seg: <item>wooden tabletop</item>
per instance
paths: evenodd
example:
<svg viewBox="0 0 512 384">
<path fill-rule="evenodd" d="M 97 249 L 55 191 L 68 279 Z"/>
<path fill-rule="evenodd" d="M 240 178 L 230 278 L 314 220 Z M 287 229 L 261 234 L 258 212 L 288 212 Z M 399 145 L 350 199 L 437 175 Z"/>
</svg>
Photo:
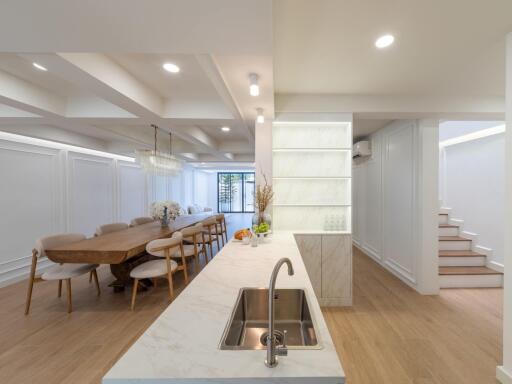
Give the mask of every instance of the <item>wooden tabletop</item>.
<svg viewBox="0 0 512 384">
<path fill-rule="evenodd" d="M 157 221 L 133 227 L 123 230 L 95 237 L 45 250 L 48 259 L 56 263 L 81 263 L 104 264 L 119 264 L 128 259 L 144 252 L 146 246 L 150 241 L 171 236 L 173 232 L 195 224 L 207 218 L 211 213 L 204 214 L 179 216 L 170 227 L 162 228 L 160 222 Z"/>
</svg>

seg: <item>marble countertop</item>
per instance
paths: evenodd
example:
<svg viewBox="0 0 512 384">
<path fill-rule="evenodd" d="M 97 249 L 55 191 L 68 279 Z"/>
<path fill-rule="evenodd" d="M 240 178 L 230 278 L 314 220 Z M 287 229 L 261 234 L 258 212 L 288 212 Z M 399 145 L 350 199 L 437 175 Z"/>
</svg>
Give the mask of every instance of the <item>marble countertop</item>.
<svg viewBox="0 0 512 384">
<path fill-rule="evenodd" d="M 254 247 L 234 241 L 229 242 L 117 362 L 103 378 L 103 383 L 195 383 L 343 383 L 345 376 L 292 233 L 276 232 L 269 241 Z M 318 350 L 290 350 L 287 357 L 280 357 L 278 367 L 268 369 L 264 364 L 266 350 L 232 351 L 219 349 L 219 344 L 241 287 L 267 287 L 271 272 L 277 260 L 282 257 L 290 257 L 294 266 L 295 276 L 288 276 L 285 267 L 281 268 L 276 284 L 276 288 L 300 288 L 305 289 L 311 312 L 315 320 L 322 348 Z"/>
</svg>

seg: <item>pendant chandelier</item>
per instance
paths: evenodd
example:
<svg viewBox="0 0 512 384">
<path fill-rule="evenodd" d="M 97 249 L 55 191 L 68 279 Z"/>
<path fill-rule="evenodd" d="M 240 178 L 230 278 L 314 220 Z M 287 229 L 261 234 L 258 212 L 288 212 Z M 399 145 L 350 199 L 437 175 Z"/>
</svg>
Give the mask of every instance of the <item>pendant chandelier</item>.
<svg viewBox="0 0 512 384">
<path fill-rule="evenodd" d="M 159 128 L 153 124 L 151 126 L 154 130 L 154 150 L 136 150 L 136 156 L 138 161 L 146 172 L 156 174 L 171 175 L 175 175 L 181 172 L 183 167 L 183 162 L 172 155 L 172 132 L 169 133 L 170 145 L 169 154 L 160 152 L 157 149 L 157 133 Z"/>
</svg>

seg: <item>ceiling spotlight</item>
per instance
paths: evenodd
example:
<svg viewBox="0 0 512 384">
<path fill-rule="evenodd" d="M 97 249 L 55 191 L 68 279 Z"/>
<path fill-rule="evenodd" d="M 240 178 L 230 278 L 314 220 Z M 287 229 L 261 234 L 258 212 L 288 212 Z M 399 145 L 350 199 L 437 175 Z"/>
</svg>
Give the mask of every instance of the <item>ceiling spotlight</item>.
<svg viewBox="0 0 512 384">
<path fill-rule="evenodd" d="M 163 69 L 169 72 L 173 73 L 177 73 L 181 70 L 180 69 L 176 64 L 170 63 L 164 63 L 163 65 Z"/>
<path fill-rule="evenodd" d="M 48 71 L 46 70 L 48 69 L 43 66 L 35 62 L 33 62 L 32 65 L 36 68 L 42 71 Z"/>
<path fill-rule="evenodd" d="M 261 108 L 257 108 L 256 111 L 257 111 L 257 115 L 256 122 L 259 123 L 264 123 L 265 119 L 264 120 L 263 109 Z"/>
<path fill-rule="evenodd" d="M 226 126 L 224 126 L 220 129 L 224 132 L 228 132 L 230 131 L 230 127 Z"/>
<path fill-rule="evenodd" d="M 258 83 L 259 77 L 257 74 L 253 73 L 251 73 L 250 75 L 249 73 L 250 87 L 250 95 L 253 96 L 259 96 L 260 92 Z"/>
<path fill-rule="evenodd" d="M 389 34 L 379 37 L 375 42 L 375 46 L 380 49 L 385 48 L 393 44 L 394 40 L 394 36 Z"/>
</svg>

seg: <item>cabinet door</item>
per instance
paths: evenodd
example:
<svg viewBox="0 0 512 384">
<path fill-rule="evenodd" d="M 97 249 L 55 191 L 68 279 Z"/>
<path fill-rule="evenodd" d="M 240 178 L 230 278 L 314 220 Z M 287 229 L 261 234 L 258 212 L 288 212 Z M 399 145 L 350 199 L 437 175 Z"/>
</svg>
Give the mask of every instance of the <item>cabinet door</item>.
<svg viewBox="0 0 512 384">
<path fill-rule="evenodd" d="M 322 298 L 351 298 L 352 272 L 352 246 L 351 235 L 322 235 L 322 266 L 321 270 L 322 282 Z"/>
<path fill-rule="evenodd" d="M 321 296 L 321 286 L 322 270 L 321 265 L 322 259 L 321 255 L 322 237 L 321 235 L 301 235 L 297 234 L 295 237 L 297 244 L 315 293 L 319 300 Z"/>
</svg>

